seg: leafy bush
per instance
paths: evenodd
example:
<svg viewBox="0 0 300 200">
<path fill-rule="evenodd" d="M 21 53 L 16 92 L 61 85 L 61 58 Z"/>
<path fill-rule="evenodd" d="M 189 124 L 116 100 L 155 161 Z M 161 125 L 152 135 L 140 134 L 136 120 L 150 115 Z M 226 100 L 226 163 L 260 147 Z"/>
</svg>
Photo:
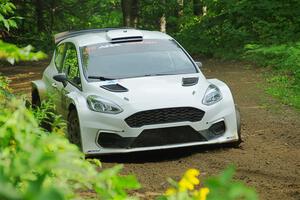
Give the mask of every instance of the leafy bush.
<svg viewBox="0 0 300 200">
<path fill-rule="evenodd" d="M 40 51 L 38 52 L 32 52 L 34 48 L 30 45 L 25 46 L 27 47 L 21 48 L 20 48 L 13 44 L 7 43 L 3 41 L 0 38 L 0 60 L 5 59 L 12 64 L 13 64 L 17 61 L 24 60 L 37 60 L 42 59 L 47 57 L 47 55 Z M 1 0 L 0 5 L 0 30 L 5 29 L 10 32 L 10 28 L 17 28 L 17 24 L 15 20 L 17 17 L 11 16 L 13 17 L 5 17 L 8 16 L 14 15 L 15 9 L 16 9 L 15 5 L 8 0 Z"/>
<path fill-rule="evenodd" d="M 52 100 L 52 96 L 48 95 L 47 99 L 49 100 L 45 101 L 42 101 L 40 106 L 35 107 L 31 109 L 32 112 L 36 120 L 40 127 L 49 132 L 53 131 L 60 134 L 61 135 L 65 135 L 66 129 L 66 123 L 62 116 L 55 113 L 54 112 L 56 108 L 56 107 Z"/>
<path fill-rule="evenodd" d="M 5 101 L 5 97 L 6 98 L 11 96 L 11 90 L 9 86 L 9 81 L 5 76 L 1 76 L 1 73 L 0 75 L 0 101 Z"/>
<path fill-rule="evenodd" d="M 108 169 L 99 171 L 100 164 L 98 160 L 85 160 L 84 156 L 76 146 L 72 144 L 63 136 L 54 132 L 51 134 L 46 134 L 43 130 L 38 127 L 38 123 L 34 117 L 33 113 L 25 107 L 24 102 L 13 97 L 7 101 L 7 96 L 1 95 L 0 112 L 0 199 L 7 199 L 11 200 L 18 199 L 44 199 L 82 199 L 81 192 L 92 192 L 96 198 L 107 199 L 124 199 L 129 198 L 126 193 L 126 189 L 135 189 L 140 186 L 133 176 L 120 176 L 118 175 L 122 167 L 118 166 Z"/>
<path fill-rule="evenodd" d="M 246 186 L 242 182 L 233 181 L 234 167 L 230 167 L 218 176 L 207 178 L 204 182 L 205 187 L 196 187 L 201 185 L 198 177 L 201 173 L 195 169 L 189 169 L 178 183 L 171 179 L 169 180 L 171 187 L 165 192 L 165 196 L 158 198 L 161 200 L 165 199 L 172 200 L 190 200 L 195 199 L 206 200 L 237 200 L 241 199 L 248 200 L 257 200 L 258 198 L 256 192 L 252 189 Z"/>
<path fill-rule="evenodd" d="M 269 46 L 253 44 L 249 45 L 246 45 L 245 59 L 255 62 L 260 65 L 265 66 L 269 66 L 276 70 L 274 74 L 268 76 L 267 80 L 270 84 L 271 87 L 267 87 L 267 92 L 281 99 L 283 103 L 294 106 L 300 109 L 300 42 L 291 44 L 271 45 Z"/>
<path fill-rule="evenodd" d="M 9 63 L 13 64 L 16 62 L 21 61 L 19 60 L 27 61 L 31 60 L 32 61 L 36 61 L 48 57 L 44 53 L 40 51 L 38 52 L 31 52 L 33 51 L 33 47 L 30 45 L 27 46 L 23 48 L 20 48 L 13 44 L 7 43 L 0 40 L 0 59 L 6 59 Z"/>
</svg>

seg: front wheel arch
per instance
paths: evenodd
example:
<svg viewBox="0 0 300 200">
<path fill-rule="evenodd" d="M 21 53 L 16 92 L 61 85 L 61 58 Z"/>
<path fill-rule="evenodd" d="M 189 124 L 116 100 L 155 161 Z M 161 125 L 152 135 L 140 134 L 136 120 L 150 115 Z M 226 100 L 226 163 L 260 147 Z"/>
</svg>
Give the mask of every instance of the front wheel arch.
<svg viewBox="0 0 300 200">
<path fill-rule="evenodd" d="M 241 118 L 240 111 L 237 105 L 235 105 L 236 118 L 237 128 L 238 140 L 234 142 L 231 143 L 231 146 L 234 147 L 239 147 L 240 145 L 243 141 L 241 135 Z"/>
<path fill-rule="evenodd" d="M 67 136 L 70 142 L 76 145 L 80 148 L 82 147 L 81 138 L 80 126 L 78 114 L 77 110 L 75 106 L 76 105 L 70 104 L 69 109 L 67 120 Z"/>
<path fill-rule="evenodd" d="M 238 140 L 232 142 L 226 143 L 224 143 L 223 147 L 235 148 L 239 148 L 241 143 L 243 142 L 241 135 L 241 118 L 239 109 L 237 105 L 235 105 L 236 118 L 237 132 L 238 136 Z"/>
</svg>

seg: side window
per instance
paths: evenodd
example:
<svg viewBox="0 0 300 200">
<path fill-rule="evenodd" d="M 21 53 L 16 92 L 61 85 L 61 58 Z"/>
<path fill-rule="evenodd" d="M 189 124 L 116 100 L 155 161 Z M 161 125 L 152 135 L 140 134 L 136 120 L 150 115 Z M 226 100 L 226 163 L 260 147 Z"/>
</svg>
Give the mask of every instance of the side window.
<svg viewBox="0 0 300 200">
<path fill-rule="evenodd" d="M 67 48 L 63 66 L 63 72 L 66 74 L 69 81 L 74 84 L 80 86 L 81 84 L 79 72 L 79 68 L 77 54 L 75 46 L 73 44 L 69 43 L 68 45 L 67 43 Z"/>
<path fill-rule="evenodd" d="M 57 47 L 55 51 L 55 65 L 59 73 L 63 72 L 62 71 L 63 64 L 63 60 L 65 53 L 65 44 L 63 44 L 65 43 L 61 44 L 58 46 Z"/>
</svg>

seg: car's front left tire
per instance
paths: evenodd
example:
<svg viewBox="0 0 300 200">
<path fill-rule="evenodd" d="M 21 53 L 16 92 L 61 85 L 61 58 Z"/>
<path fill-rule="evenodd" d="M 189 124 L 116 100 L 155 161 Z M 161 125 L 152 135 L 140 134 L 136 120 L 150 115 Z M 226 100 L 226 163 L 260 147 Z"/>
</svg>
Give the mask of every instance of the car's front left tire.
<svg viewBox="0 0 300 200">
<path fill-rule="evenodd" d="M 41 106 L 41 102 L 39 94 L 37 89 L 33 89 L 31 94 L 32 98 L 32 102 L 31 105 L 32 103 L 32 108 L 34 108 L 34 109 Z"/>
<path fill-rule="evenodd" d="M 67 128 L 68 132 L 67 135 L 70 142 L 76 145 L 81 148 L 81 142 L 80 127 L 79 120 L 77 112 L 78 111 L 74 108 L 70 110 L 68 117 L 68 121 Z"/>
</svg>

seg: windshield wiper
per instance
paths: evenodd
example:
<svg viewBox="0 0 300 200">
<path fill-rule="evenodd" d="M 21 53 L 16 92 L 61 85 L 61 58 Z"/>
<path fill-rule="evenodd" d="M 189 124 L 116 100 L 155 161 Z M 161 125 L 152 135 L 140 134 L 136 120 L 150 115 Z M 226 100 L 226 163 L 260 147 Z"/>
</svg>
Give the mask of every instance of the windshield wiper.
<svg viewBox="0 0 300 200">
<path fill-rule="evenodd" d="M 99 76 L 88 76 L 89 79 L 98 79 L 102 81 L 111 80 L 115 80 L 115 78 L 111 78 Z"/>
<path fill-rule="evenodd" d="M 177 74 L 167 73 L 159 73 L 155 74 L 146 74 L 142 76 L 158 76 L 171 75 L 175 75 Z"/>
</svg>

